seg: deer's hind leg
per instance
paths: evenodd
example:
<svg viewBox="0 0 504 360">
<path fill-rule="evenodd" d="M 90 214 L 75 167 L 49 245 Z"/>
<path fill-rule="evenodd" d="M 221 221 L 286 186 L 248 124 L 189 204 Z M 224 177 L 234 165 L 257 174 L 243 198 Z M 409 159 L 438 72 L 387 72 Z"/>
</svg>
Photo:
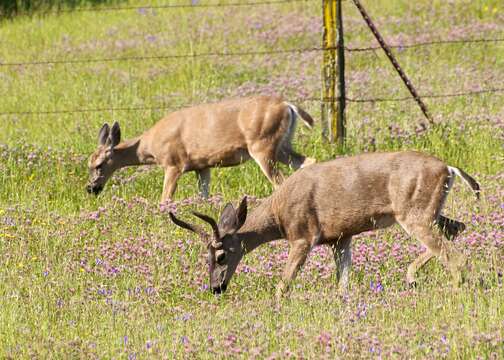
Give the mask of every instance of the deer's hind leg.
<svg viewBox="0 0 504 360">
<path fill-rule="evenodd" d="M 466 227 L 465 224 L 456 220 L 448 218 L 442 215 L 440 215 L 436 221 L 436 224 L 448 240 L 453 240 L 460 232 L 464 231 Z"/>
<path fill-rule="evenodd" d="M 332 244 L 331 247 L 333 254 L 336 266 L 336 276 L 340 291 L 348 289 L 348 285 L 350 269 L 351 265 L 351 241 L 352 237 L 351 236 L 340 239 L 337 243 Z"/>
<path fill-rule="evenodd" d="M 295 170 L 307 166 L 311 164 L 316 163 L 315 159 L 307 157 L 296 152 L 292 149 L 290 144 L 281 144 L 277 152 L 277 160 Z"/>
<path fill-rule="evenodd" d="M 455 285 L 458 286 L 462 281 L 462 271 L 465 267 L 466 263 L 466 257 L 455 249 L 452 243 L 443 239 L 442 233 L 449 239 L 459 233 L 465 227 L 462 223 L 452 220 L 440 215 L 443 206 L 449 191 L 453 184 L 453 177 L 447 176 L 439 181 L 437 186 L 430 197 L 420 193 L 422 196 L 412 200 L 416 205 L 403 215 L 396 218 L 397 222 L 405 229 L 408 234 L 415 237 L 426 246 L 427 251 L 414 260 L 412 264 L 408 267 L 407 280 L 409 284 L 414 284 L 415 280 L 415 273 L 434 256 L 438 257 L 446 268 L 451 274 Z M 429 182 L 433 180 L 432 178 L 426 178 Z"/>
<path fill-rule="evenodd" d="M 406 278 L 407 278 L 407 282 L 410 287 L 415 287 L 416 285 L 416 275 L 417 271 L 421 268 L 429 261 L 435 256 L 428 248 L 424 253 L 421 254 L 408 266 Z"/>
<path fill-rule="evenodd" d="M 451 219 L 444 216 L 440 215 L 435 222 L 438 228 L 442 233 L 447 240 L 453 241 L 457 235 L 465 229 L 465 224 L 456 220 Z M 415 276 L 416 272 L 431 260 L 435 255 L 428 249 L 423 253 L 421 254 L 409 265 L 407 273 L 407 279 L 408 285 L 412 286 L 416 285 L 416 281 Z"/>
<path fill-rule="evenodd" d="M 196 172 L 198 183 L 198 188 L 201 196 L 205 199 L 209 197 L 210 172 L 210 168 L 204 168 L 206 169 L 196 170 Z"/>
<path fill-rule="evenodd" d="M 275 188 L 279 186 L 283 181 L 283 175 L 278 169 L 276 161 L 276 151 L 275 147 L 270 144 L 256 143 L 249 148 L 250 155 L 256 162 L 260 167 L 262 171 Z"/>
<path fill-rule="evenodd" d="M 433 257 L 437 256 L 441 261 L 445 267 L 452 275 L 454 283 L 458 286 L 462 281 L 462 271 L 466 264 L 466 260 L 465 256 L 457 251 L 454 247 L 451 242 L 444 240 L 433 219 L 426 217 L 417 216 L 409 216 L 403 219 L 397 219 L 398 223 L 412 236 L 416 237 L 428 250 L 412 262 L 408 268 L 407 280 L 410 285 L 415 284 L 415 273 Z"/>
</svg>

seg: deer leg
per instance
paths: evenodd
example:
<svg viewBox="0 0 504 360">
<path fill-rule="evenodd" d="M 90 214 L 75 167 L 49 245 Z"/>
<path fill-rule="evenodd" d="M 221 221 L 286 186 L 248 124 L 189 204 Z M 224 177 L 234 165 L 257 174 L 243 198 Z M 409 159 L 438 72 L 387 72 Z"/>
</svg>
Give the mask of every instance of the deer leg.
<svg viewBox="0 0 504 360">
<path fill-rule="evenodd" d="M 206 169 L 196 170 L 196 176 L 197 174 L 199 192 L 203 198 L 208 198 L 209 194 L 210 172 L 210 168 L 204 168 Z"/>
<path fill-rule="evenodd" d="M 339 290 L 348 290 L 348 285 L 349 275 L 351 264 L 351 241 L 352 237 L 350 236 L 341 239 L 335 244 L 331 246 L 333 253 L 334 258 L 336 265 L 336 278 L 339 285 Z"/>
<path fill-rule="evenodd" d="M 442 215 L 440 215 L 436 221 L 436 224 L 448 240 L 453 240 L 460 232 L 464 231 L 466 227 L 465 224 L 456 220 L 448 218 Z"/>
<path fill-rule="evenodd" d="M 176 189 L 177 181 L 181 174 L 181 172 L 178 168 L 174 167 L 166 167 L 165 172 L 163 190 L 161 201 L 163 203 L 171 199 Z"/>
<path fill-rule="evenodd" d="M 416 284 L 416 279 L 415 275 L 417 271 L 425 265 L 428 261 L 434 257 L 434 255 L 431 251 L 427 249 L 424 253 L 420 254 L 408 267 L 407 274 L 407 282 L 410 287 L 414 287 Z"/>
<path fill-rule="evenodd" d="M 276 189 L 283 181 L 283 176 L 276 166 L 275 158 L 274 154 L 270 151 L 266 151 L 262 152 L 251 152 L 250 155 L 259 165 L 264 174 L 273 185 Z"/>
<path fill-rule="evenodd" d="M 310 250 L 311 246 L 309 241 L 303 238 L 294 241 L 290 243 L 290 249 L 288 258 L 287 263 L 284 269 L 281 282 L 277 285 L 276 295 L 277 301 L 280 301 L 283 296 L 289 289 L 290 284 L 295 277 L 297 273 L 300 268 L 304 263 Z"/>
<path fill-rule="evenodd" d="M 456 220 L 451 219 L 444 216 L 440 215 L 436 221 L 436 224 L 439 229 L 448 240 L 452 240 L 461 232 L 465 229 L 465 224 Z M 428 250 L 421 254 L 409 265 L 407 273 L 407 281 L 410 286 L 412 286 L 416 284 L 415 276 L 416 272 L 422 268 L 434 255 L 433 253 Z"/>
<path fill-rule="evenodd" d="M 299 169 L 316 162 L 316 160 L 297 153 L 289 147 L 284 145 L 285 146 L 281 146 L 277 154 L 277 159 L 282 163 L 290 167 L 295 170 Z"/>
<path fill-rule="evenodd" d="M 428 251 L 415 260 L 411 266 L 411 273 L 408 269 L 408 275 L 414 274 L 416 267 L 417 271 L 422 266 L 433 256 L 437 256 L 441 261 L 447 270 L 451 273 L 455 286 L 459 286 L 462 281 L 462 270 L 465 268 L 466 260 L 465 256 L 457 251 L 450 242 L 444 241 L 441 235 L 431 226 L 429 221 L 420 221 L 417 217 L 413 216 L 409 219 L 405 220 L 397 220 L 402 227 L 410 234 L 416 237 L 427 247 Z M 409 278 L 407 282 L 414 281 L 414 278 Z"/>
</svg>

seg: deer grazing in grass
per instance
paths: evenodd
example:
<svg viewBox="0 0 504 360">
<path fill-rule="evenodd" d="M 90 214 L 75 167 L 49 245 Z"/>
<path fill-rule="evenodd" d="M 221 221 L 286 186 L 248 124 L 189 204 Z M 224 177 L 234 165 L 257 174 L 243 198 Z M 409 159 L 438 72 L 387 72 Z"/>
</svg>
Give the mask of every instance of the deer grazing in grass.
<svg viewBox="0 0 504 360">
<path fill-rule="evenodd" d="M 108 124 L 104 124 L 99 133 L 98 148 L 90 157 L 89 162 L 90 179 L 86 189 L 90 193 L 99 194 L 110 177 L 117 169 L 127 166 L 146 164 L 157 164 L 165 170 L 163 191 L 161 201 L 164 202 L 172 197 L 175 191 L 178 178 L 185 172 L 196 171 L 199 189 L 203 197 L 208 197 L 211 167 L 224 167 L 238 165 L 251 158 L 255 160 L 270 182 L 277 186 L 282 182 L 283 178 L 276 166 L 278 161 L 296 169 L 314 163 L 315 160 L 299 154 L 292 150 L 291 142 L 299 116 L 307 126 L 312 127 L 314 121 L 304 110 L 277 97 L 259 96 L 191 107 L 169 114 L 140 136 L 120 143 L 121 134 L 119 123 L 114 123 L 111 129 Z"/>
<path fill-rule="evenodd" d="M 279 239 L 287 239 L 291 248 L 281 281 L 277 288 L 277 297 L 281 298 L 314 246 L 324 244 L 331 246 L 336 264 L 339 287 L 345 289 L 348 284 L 349 268 L 351 264 L 351 237 L 366 231 L 388 227 L 398 222 L 408 234 L 417 238 L 428 249 L 409 265 L 407 273 L 407 282 L 411 285 L 415 284 L 415 273 L 433 257 L 437 256 L 451 273 L 456 284 L 462 282 L 462 271 L 466 263 L 465 256 L 454 249 L 450 242 L 444 240 L 442 234 L 449 240 L 465 228 L 464 224 L 440 215 L 443 205 L 457 175 L 469 185 L 479 199 L 479 184 L 461 169 L 448 166 L 437 158 L 417 152 L 409 152 L 372 153 L 315 164 L 297 171 L 248 215 L 246 197 L 236 210 L 230 203 L 226 205 L 217 224 L 211 217 L 198 213 L 193 213 L 211 226 L 213 232 L 210 236 L 199 226 L 187 223 L 170 214 L 172 221 L 179 226 L 197 233 L 205 240 L 209 239 L 208 250 L 210 269 L 210 288 L 215 294 L 225 291 L 242 257 L 264 243 Z"/>
</svg>

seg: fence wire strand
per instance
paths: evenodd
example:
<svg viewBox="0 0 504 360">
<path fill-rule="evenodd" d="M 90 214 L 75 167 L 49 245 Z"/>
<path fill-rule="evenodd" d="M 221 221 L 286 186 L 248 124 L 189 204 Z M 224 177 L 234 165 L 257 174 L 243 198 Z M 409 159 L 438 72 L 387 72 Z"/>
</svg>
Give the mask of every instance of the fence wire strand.
<svg viewBox="0 0 504 360">
<path fill-rule="evenodd" d="M 207 57 L 231 57 L 258 56 L 293 53 L 300 53 L 337 50 L 337 47 L 326 48 L 322 47 L 309 47 L 290 49 L 244 51 L 234 52 L 210 52 L 183 54 L 173 54 L 95 58 L 67 59 L 55 59 L 27 61 L 0 62 L 0 67 L 58 65 L 131 61 L 147 61 Z M 56 13 L 69 12 L 97 12 L 131 10 L 175 9 L 180 8 L 188 9 L 261 6 L 291 3 L 303 3 L 311 0 L 264 0 L 260 1 L 198 4 L 174 4 L 102 7 L 92 8 L 60 9 L 47 11 Z M 0 112 L 0 116 L 7 116 L 24 115 L 28 116 L 87 113 L 94 112 L 135 111 L 146 111 L 165 110 L 175 107 L 162 104 L 153 106 L 111 107 L 105 107 L 31 111 L 8 111 Z M 497 43 L 504 42 L 504 38 L 467 38 L 469 39 L 436 40 L 405 44 L 388 45 L 391 48 L 401 50 L 438 45 Z M 428 94 L 420 95 L 421 98 L 449 98 L 467 96 L 473 96 L 491 93 L 504 93 L 504 88 L 490 88 L 449 94 Z M 390 98 L 385 97 L 367 98 L 357 98 L 345 97 L 348 102 L 358 103 L 392 102 L 413 101 L 414 97 Z M 345 47 L 346 52 L 373 52 L 381 50 L 381 46 L 351 47 Z M 291 100 L 299 102 L 334 102 L 339 98 L 303 98 Z"/>
<path fill-rule="evenodd" d="M 504 92 L 504 88 L 491 88 L 489 89 L 485 89 L 470 91 L 447 94 L 420 94 L 420 98 L 448 98 L 468 96 L 474 96 L 491 93 L 499 93 Z M 359 103 L 389 102 L 395 102 L 410 101 L 415 99 L 411 97 L 393 98 L 364 98 L 360 99 L 352 98 L 347 97 L 346 100 L 350 102 Z"/>
<path fill-rule="evenodd" d="M 331 47 L 327 48 L 319 47 L 309 47 L 303 48 L 272 50 L 243 51 L 237 52 L 214 52 L 183 54 L 172 54 L 140 56 L 107 57 L 103 58 L 98 58 L 68 59 L 62 60 L 54 59 L 34 61 L 6 62 L 0 62 L 0 67 L 31 66 L 78 64 L 88 63 L 134 61 L 145 61 L 207 57 L 231 57 L 254 56 L 259 56 L 290 53 L 314 52 L 336 50 L 338 47 Z M 455 44 L 459 44 L 464 43 L 469 44 L 499 42 L 504 42 L 504 38 L 496 38 L 492 39 L 472 39 L 450 40 L 444 40 L 424 42 L 400 45 L 390 45 L 389 48 L 402 49 L 407 49 L 432 45 Z M 347 52 L 364 52 L 380 50 L 380 46 L 373 47 L 344 47 Z"/>
<path fill-rule="evenodd" d="M 152 5 L 122 6 L 100 7 L 82 7 L 71 9 L 56 9 L 48 10 L 47 13 L 59 13 L 82 12 L 103 12 L 141 10 L 153 10 L 176 9 L 189 9 L 196 10 L 200 9 L 234 7 L 247 7 L 271 5 L 308 2 L 311 0 L 264 0 L 266 1 L 244 2 L 213 3 L 207 4 L 170 4 Z"/>
<path fill-rule="evenodd" d="M 276 50 L 258 51 L 226 52 L 212 52 L 188 54 L 173 54 L 144 56 L 131 56 L 112 58 L 97 58 L 62 60 L 51 60 L 27 62 L 16 62 L 0 63 L 0 67 L 3 66 L 7 67 L 14 66 L 24 66 L 49 65 L 70 64 L 92 63 L 103 62 L 128 61 L 144 61 L 155 60 L 176 59 L 205 57 L 229 57 L 252 56 L 273 54 L 292 53 L 313 52 L 327 50 L 320 47 L 313 47 L 309 48 L 287 49 Z"/>
<path fill-rule="evenodd" d="M 482 38 L 478 39 L 467 39 L 445 40 L 437 40 L 421 42 L 414 43 L 408 44 L 403 44 L 389 45 L 390 48 L 399 49 L 398 50 L 415 48 L 428 46 L 435 45 L 463 44 L 491 43 L 494 42 L 504 42 L 504 38 L 491 38 L 489 39 Z M 345 50 L 349 52 L 365 52 L 372 51 L 381 50 L 381 46 L 371 46 L 367 47 L 347 47 Z"/>
<path fill-rule="evenodd" d="M 41 111 L 12 111 L 0 112 L 0 116 L 8 116 L 23 115 L 27 116 L 46 115 L 71 114 L 97 112 L 116 112 L 123 111 L 127 112 L 136 111 L 149 111 L 175 109 L 175 105 L 158 105 L 154 106 L 120 107 L 106 107 L 74 109 L 68 109 Z M 475 96 L 490 93 L 504 93 L 504 88 L 492 88 L 487 89 L 447 94 L 431 94 L 419 95 L 423 98 L 449 98 L 467 96 Z M 360 103 L 393 102 L 413 101 L 414 97 L 390 98 L 371 98 L 359 99 L 348 97 L 346 97 L 347 102 Z M 304 98 L 291 99 L 289 100 L 298 103 L 309 102 L 333 102 L 338 100 L 338 98 L 316 98 Z M 192 104 L 186 104 L 180 107 L 190 106 Z"/>
</svg>

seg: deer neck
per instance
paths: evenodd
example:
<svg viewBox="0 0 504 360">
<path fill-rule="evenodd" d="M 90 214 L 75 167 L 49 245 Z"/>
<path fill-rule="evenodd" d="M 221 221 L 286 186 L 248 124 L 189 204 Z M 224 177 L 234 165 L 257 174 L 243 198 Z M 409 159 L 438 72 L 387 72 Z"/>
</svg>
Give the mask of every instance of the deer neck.
<svg viewBox="0 0 504 360">
<path fill-rule="evenodd" d="M 152 161 L 153 157 L 151 154 L 147 153 L 145 148 L 142 143 L 142 138 L 140 137 L 127 140 L 117 145 L 114 149 L 114 162 L 117 169 L 128 166 L 144 165 L 153 164 L 154 162 Z"/>
<path fill-rule="evenodd" d="M 241 241 L 245 253 L 249 253 L 257 247 L 262 244 L 276 240 L 281 239 L 282 237 L 278 224 L 272 211 L 271 204 L 272 204 L 271 197 L 263 199 L 260 205 L 252 211 L 252 213 L 248 216 L 246 221 L 237 234 Z"/>
</svg>

